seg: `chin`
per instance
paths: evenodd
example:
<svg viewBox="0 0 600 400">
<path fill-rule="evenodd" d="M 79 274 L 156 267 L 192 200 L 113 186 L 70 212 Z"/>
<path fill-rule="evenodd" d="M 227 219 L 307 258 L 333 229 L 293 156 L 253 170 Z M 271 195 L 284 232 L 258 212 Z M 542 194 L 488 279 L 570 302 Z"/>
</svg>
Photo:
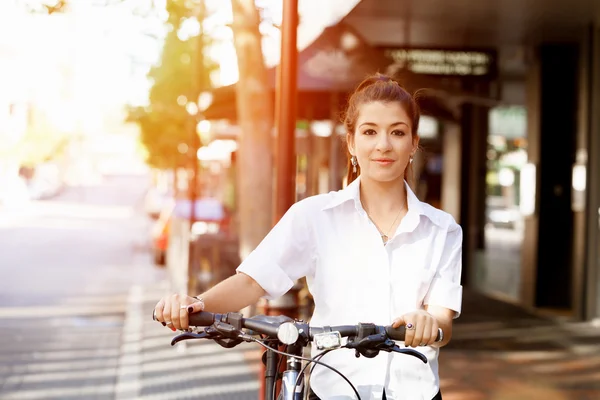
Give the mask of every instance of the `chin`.
<svg viewBox="0 0 600 400">
<path fill-rule="evenodd" d="M 369 179 L 376 182 L 388 183 L 398 181 L 403 181 L 403 174 L 378 173 L 374 173 L 376 174 L 368 174 L 368 179 Z"/>
</svg>

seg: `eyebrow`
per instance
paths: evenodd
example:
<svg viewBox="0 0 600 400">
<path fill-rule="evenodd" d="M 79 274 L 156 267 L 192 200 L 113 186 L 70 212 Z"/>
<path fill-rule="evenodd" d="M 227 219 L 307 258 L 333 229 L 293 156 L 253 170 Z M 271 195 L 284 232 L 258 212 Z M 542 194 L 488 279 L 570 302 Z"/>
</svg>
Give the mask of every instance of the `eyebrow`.
<svg viewBox="0 0 600 400">
<path fill-rule="evenodd" d="M 390 127 L 394 127 L 398 125 L 404 125 L 408 127 L 410 126 L 406 123 L 401 121 L 390 124 Z M 378 126 L 376 123 L 370 122 L 365 122 L 359 125 L 359 127 L 360 127 L 364 125 L 377 127 Z"/>
</svg>

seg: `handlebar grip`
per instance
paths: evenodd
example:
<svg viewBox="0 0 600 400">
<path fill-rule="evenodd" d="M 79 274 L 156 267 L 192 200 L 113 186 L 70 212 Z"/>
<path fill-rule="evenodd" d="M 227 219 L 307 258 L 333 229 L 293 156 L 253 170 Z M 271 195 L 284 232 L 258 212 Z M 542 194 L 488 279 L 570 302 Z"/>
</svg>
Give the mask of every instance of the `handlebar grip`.
<svg viewBox="0 0 600 400">
<path fill-rule="evenodd" d="M 189 325 L 194 326 L 208 326 L 212 325 L 215 321 L 217 315 L 209 312 L 201 311 L 201 312 L 189 314 L 188 318 L 189 320 Z"/>
<path fill-rule="evenodd" d="M 404 341 L 405 338 L 406 328 L 405 326 L 401 326 L 397 328 L 393 328 L 392 326 L 387 326 L 385 327 L 386 333 L 390 339 L 398 341 Z"/>
</svg>

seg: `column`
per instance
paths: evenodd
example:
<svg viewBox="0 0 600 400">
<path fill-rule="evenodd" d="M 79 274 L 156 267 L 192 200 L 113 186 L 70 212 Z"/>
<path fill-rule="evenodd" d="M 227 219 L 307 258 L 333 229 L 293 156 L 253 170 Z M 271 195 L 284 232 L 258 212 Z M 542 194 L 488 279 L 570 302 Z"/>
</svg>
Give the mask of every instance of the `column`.
<svg viewBox="0 0 600 400">
<path fill-rule="evenodd" d="M 477 251 L 484 249 L 485 245 L 484 227 L 485 223 L 486 177 L 487 170 L 486 161 L 489 107 L 472 104 L 463 104 L 461 118 L 461 189 L 460 222 L 463 232 L 463 266 L 462 283 L 466 286 L 472 285 L 475 281 L 476 267 L 475 256 Z"/>
<path fill-rule="evenodd" d="M 534 82 L 527 92 L 530 100 L 537 109 L 528 108 L 532 124 L 529 137 L 531 161 L 537 164 L 537 200 L 536 214 L 526 220 L 526 227 L 523 257 L 523 289 L 526 295 L 523 299 L 526 305 L 556 309 L 571 309 L 573 305 L 573 266 L 572 262 L 574 222 L 571 200 L 572 174 L 572 167 L 575 160 L 575 150 L 577 129 L 579 48 L 577 44 L 542 44 L 537 50 L 537 66 L 531 73 L 530 79 L 537 80 L 537 88 Z"/>
<path fill-rule="evenodd" d="M 443 170 L 441 196 L 442 196 L 442 209 L 452 215 L 456 221 L 460 221 L 461 177 L 461 133 L 460 128 L 457 124 L 451 123 L 446 123 L 443 127 L 442 142 L 443 140 Z"/>
<path fill-rule="evenodd" d="M 600 318 L 600 199 L 600 16 L 597 23 L 590 27 L 587 37 L 585 50 L 588 54 L 587 75 L 589 84 L 588 111 L 588 120 L 589 125 L 588 136 L 588 149 L 586 189 L 587 193 L 586 200 L 587 205 L 586 210 L 587 231 L 585 260 L 586 264 L 585 268 L 586 272 L 584 279 L 584 288 L 586 295 L 583 316 L 587 320 Z"/>
</svg>

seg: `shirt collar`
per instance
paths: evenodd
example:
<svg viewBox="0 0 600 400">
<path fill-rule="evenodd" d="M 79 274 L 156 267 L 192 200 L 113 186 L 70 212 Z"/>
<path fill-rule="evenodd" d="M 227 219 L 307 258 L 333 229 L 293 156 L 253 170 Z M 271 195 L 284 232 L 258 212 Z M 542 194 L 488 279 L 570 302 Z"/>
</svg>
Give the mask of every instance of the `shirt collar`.
<svg viewBox="0 0 600 400">
<path fill-rule="evenodd" d="M 438 226 L 441 226 L 437 213 L 432 212 L 433 208 L 427 206 L 419 200 L 406 181 L 404 181 L 407 195 L 408 214 L 401 225 L 406 225 L 407 230 L 414 230 L 419 221 L 421 215 L 425 216 Z M 365 212 L 360 201 L 360 175 L 343 189 L 333 193 L 332 199 L 325 205 L 324 210 L 335 208 L 349 201 L 354 201 L 355 207 L 358 212 Z"/>
</svg>

